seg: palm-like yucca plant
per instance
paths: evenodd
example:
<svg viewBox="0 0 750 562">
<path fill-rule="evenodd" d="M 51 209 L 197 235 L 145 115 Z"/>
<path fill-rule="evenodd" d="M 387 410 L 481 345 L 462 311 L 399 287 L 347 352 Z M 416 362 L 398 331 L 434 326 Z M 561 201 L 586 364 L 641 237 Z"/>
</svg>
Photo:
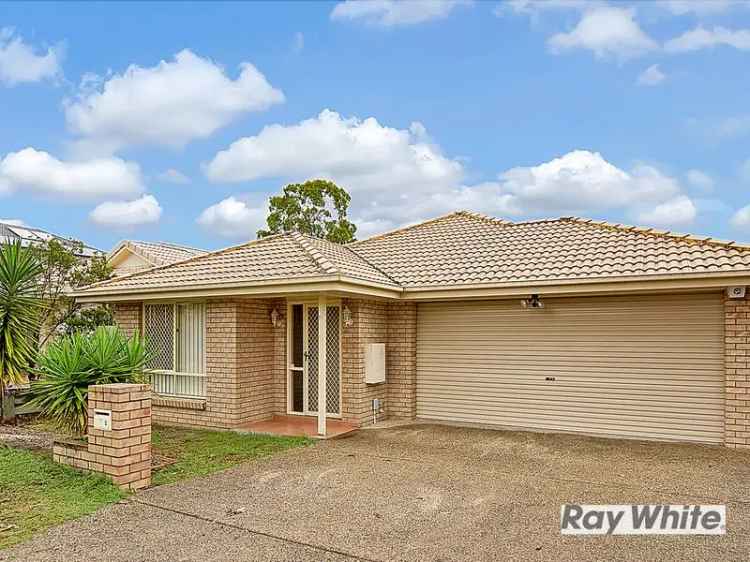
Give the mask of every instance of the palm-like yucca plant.
<svg viewBox="0 0 750 562">
<path fill-rule="evenodd" d="M 129 339 L 114 327 L 100 327 L 90 334 L 77 333 L 55 340 L 39 355 L 35 372 L 41 377 L 31 384 L 31 403 L 40 407 L 42 414 L 50 418 L 60 426 L 80 434 L 85 433 L 87 421 L 87 394 L 89 385 L 144 381 L 146 373 L 145 366 L 150 356 L 138 333 Z"/>
<path fill-rule="evenodd" d="M 39 277 L 43 268 L 31 251 L 16 243 L 0 247 L 0 393 L 4 393 L 5 387 L 9 384 L 25 382 L 27 374 L 34 361 L 38 345 L 39 318 L 43 305 L 40 293 Z"/>
</svg>

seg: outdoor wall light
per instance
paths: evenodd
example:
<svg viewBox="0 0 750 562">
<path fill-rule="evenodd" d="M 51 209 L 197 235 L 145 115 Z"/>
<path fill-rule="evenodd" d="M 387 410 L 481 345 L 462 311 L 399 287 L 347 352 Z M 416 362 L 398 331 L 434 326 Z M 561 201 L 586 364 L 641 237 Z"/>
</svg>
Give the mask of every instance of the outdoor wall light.
<svg viewBox="0 0 750 562">
<path fill-rule="evenodd" d="M 270 316 L 273 327 L 277 327 L 279 325 L 280 321 L 280 314 L 276 308 L 274 308 L 271 312 Z"/>
<path fill-rule="evenodd" d="M 530 309 L 544 309 L 544 304 L 538 294 L 532 294 L 529 298 L 521 300 L 521 304 L 523 308 Z"/>
<path fill-rule="evenodd" d="M 342 311 L 342 315 L 343 323 L 345 327 L 351 327 L 353 324 L 353 318 L 350 309 L 346 306 L 345 305 Z"/>
</svg>

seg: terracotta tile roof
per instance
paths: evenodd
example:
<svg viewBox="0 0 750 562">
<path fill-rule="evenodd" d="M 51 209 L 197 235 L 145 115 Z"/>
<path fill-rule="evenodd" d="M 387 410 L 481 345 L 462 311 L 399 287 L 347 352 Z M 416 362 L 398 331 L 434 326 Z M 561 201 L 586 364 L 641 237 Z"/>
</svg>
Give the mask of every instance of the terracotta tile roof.
<svg viewBox="0 0 750 562">
<path fill-rule="evenodd" d="M 84 289 L 78 293 L 122 293 L 166 289 L 185 289 L 223 285 L 246 286 L 262 282 L 350 278 L 396 288 L 448 288 L 482 284 L 495 285 L 564 281 L 645 278 L 650 276 L 731 273 L 750 275 L 750 247 L 733 243 L 570 217 L 515 223 L 464 211 L 460 211 L 416 225 L 397 230 L 344 246 L 295 233 L 278 235 L 102 282 Z"/>
<path fill-rule="evenodd" d="M 394 282 L 346 247 L 294 233 L 273 236 L 217 251 L 198 255 L 182 261 L 103 281 L 85 288 L 80 292 L 104 290 L 108 291 L 120 290 L 124 292 L 163 289 L 185 289 L 222 284 L 242 285 L 277 280 L 300 280 L 329 277 L 336 280 L 340 275 L 396 286 Z"/>
<path fill-rule="evenodd" d="M 333 267 L 333 271 L 353 278 L 367 280 L 385 284 L 397 285 L 396 281 L 385 273 L 356 253 L 350 246 L 346 246 L 299 234 L 294 234 L 295 238 L 311 253 L 316 252 Z"/>
<path fill-rule="evenodd" d="M 407 288 L 491 283 L 534 282 L 556 280 L 616 278 L 652 275 L 750 271 L 750 248 L 732 243 L 653 230 L 568 217 L 558 219 L 513 223 L 466 212 L 457 212 L 422 224 L 373 237 L 349 245 L 359 254 Z"/>
<path fill-rule="evenodd" d="M 155 266 L 164 265 L 184 260 L 189 258 L 207 253 L 205 250 L 164 242 L 148 242 L 132 240 L 126 240 L 117 245 L 110 254 L 111 256 L 123 247 L 127 247 L 137 254 L 141 256 Z"/>
</svg>

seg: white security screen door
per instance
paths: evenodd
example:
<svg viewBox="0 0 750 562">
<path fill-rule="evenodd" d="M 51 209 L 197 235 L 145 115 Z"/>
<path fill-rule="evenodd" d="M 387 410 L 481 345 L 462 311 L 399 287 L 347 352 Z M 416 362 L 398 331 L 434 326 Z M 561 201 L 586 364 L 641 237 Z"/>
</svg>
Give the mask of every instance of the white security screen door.
<svg viewBox="0 0 750 562">
<path fill-rule="evenodd" d="M 316 305 L 292 304 L 290 308 L 290 331 L 288 393 L 289 412 L 311 415 L 316 415 L 318 408 L 318 310 Z M 341 412 L 340 332 L 340 307 L 336 305 L 328 305 L 326 323 L 326 411 L 329 416 L 339 416 Z"/>
</svg>

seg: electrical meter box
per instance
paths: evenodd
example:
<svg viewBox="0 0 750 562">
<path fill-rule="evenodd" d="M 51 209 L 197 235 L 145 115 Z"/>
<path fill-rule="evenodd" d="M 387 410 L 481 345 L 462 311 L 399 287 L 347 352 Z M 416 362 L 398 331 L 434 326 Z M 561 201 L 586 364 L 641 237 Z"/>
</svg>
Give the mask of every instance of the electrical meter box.
<svg viewBox="0 0 750 562">
<path fill-rule="evenodd" d="M 365 384 L 376 384 L 385 382 L 386 378 L 385 369 L 385 343 L 373 343 L 369 344 L 365 344 Z"/>
</svg>

